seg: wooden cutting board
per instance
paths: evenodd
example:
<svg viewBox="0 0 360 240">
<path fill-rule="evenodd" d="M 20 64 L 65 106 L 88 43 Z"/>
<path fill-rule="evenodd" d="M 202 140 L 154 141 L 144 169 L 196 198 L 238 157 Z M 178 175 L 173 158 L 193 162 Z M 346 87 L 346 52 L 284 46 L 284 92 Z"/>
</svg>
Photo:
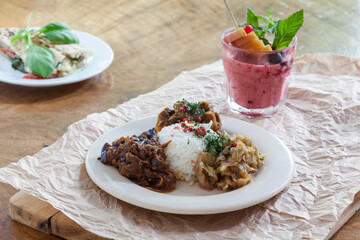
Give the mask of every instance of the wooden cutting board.
<svg viewBox="0 0 360 240">
<path fill-rule="evenodd" d="M 10 217 L 14 220 L 35 229 L 45 233 L 54 235 L 71 240 L 79 240 L 90 239 L 99 240 L 108 239 L 99 236 L 87 231 L 60 211 L 54 208 L 48 203 L 26 193 L 20 191 L 11 197 L 9 205 Z"/>
<path fill-rule="evenodd" d="M 16 221 L 45 233 L 54 235 L 71 240 L 82 240 L 89 239 L 100 240 L 107 239 L 94 234 L 86 230 L 65 215 L 60 211 L 53 208 L 50 204 L 24 192 L 20 191 L 12 196 L 10 200 L 9 209 L 11 218 Z M 331 230 L 326 239 L 330 239 L 360 207 L 360 194 L 357 194 L 353 203 L 345 211 L 340 218 L 335 226 Z M 360 239 L 360 236 L 353 236 L 345 239 Z"/>
</svg>

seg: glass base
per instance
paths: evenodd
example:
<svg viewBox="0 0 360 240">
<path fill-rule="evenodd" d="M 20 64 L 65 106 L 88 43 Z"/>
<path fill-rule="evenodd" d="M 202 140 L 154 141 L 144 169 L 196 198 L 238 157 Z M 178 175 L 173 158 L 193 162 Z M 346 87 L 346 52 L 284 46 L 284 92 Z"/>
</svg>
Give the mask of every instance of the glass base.
<svg viewBox="0 0 360 240">
<path fill-rule="evenodd" d="M 244 115 L 249 118 L 262 117 L 270 117 L 274 115 L 278 112 L 284 107 L 286 100 L 286 98 L 282 99 L 282 100 L 279 104 L 275 106 L 271 106 L 266 108 L 256 109 L 249 109 L 239 105 L 231 100 L 229 96 L 227 101 L 230 107 L 231 112 L 240 113 Z"/>
</svg>

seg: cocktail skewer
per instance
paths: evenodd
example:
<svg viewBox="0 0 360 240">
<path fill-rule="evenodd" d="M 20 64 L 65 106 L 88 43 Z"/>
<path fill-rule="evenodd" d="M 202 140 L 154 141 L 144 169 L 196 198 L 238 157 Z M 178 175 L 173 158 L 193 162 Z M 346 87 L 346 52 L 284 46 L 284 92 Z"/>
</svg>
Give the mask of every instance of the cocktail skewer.
<svg viewBox="0 0 360 240">
<path fill-rule="evenodd" d="M 236 30 L 240 29 L 238 27 L 238 25 L 231 10 L 227 1 L 228 0 L 224 0 L 224 2 L 228 11 L 230 17 Z"/>
</svg>

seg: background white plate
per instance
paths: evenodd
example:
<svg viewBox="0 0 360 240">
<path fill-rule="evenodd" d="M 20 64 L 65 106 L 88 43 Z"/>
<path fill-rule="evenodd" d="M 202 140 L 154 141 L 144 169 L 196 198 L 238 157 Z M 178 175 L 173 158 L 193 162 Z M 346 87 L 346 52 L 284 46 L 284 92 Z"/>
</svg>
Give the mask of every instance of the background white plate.
<svg viewBox="0 0 360 240">
<path fill-rule="evenodd" d="M 86 66 L 77 70 L 68 76 L 59 78 L 49 79 L 24 79 L 22 78 L 25 74 L 13 69 L 11 66 L 11 63 L 7 58 L 0 54 L 0 81 L 12 84 L 35 87 L 45 87 L 61 85 L 73 83 L 85 80 L 90 78 L 100 73 L 110 66 L 113 60 L 114 55 L 112 49 L 107 43 L 100 39 L 94 36 L 84 32 L 73 30 L 71 31 L 78 36 L 80 42 L 80 46 L 93 50 L 95 53 L 92 62 Z"/>
<path fill-rule="evenodd" d="M 106 142 L 110 143 L 122 136 L 138 134 L 155 126 L 157 117 L 155 116 L 134 121 L 115 128 L 97 139 L 89 150 L 85 162 L 87 171 L 91 179 L 102 189 L 117 198 L 134 205 L 153 210 L 164 212 L 182 214 L 209 214 L 225 212 L 237 210 L 249 207 L 262 202 L 276 195 L 289 184 L 294 172 L 294 165 L 291 153 L 287 147 L 276 137 L 262 128 L 239 120 L 223 116 L 221 117 L 223 124 L 223 129 L 230 133 L 236 133 L 249 136 L 258 147 L 261 153 L 269 153 L 265 158 L 265 163 L 255 175 L 254 181 L 239 189 L 229 192 L 225 192 L 218 190 L 208 191 L 201 189 L 198 185 L 190 186 L 183 182 L 177 181 L 175 191 L 168 193 L 158 193 L 139 186 L 119 174 L 115 167 L 103 164 L 97 159 L 100 155 L 101 149 Z"/>
</svg>

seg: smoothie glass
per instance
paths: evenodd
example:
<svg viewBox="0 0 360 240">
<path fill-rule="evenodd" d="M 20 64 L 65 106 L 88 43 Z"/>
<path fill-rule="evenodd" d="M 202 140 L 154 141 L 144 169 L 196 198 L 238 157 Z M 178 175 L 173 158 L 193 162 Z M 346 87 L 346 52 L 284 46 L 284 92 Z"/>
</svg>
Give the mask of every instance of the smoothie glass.
<svg viewBox="0 0 360 240">
<path fill-rule="evenodd" d="M 222 35 L 221 39 L 222 45 L 222 56 L 224 68 L 228 82 L 228 103 L 232 111 L 241 113 L 251 118 L 260 116 L 269 117 L 273 115 L 282 108 L 286 101 L 289 83 L 291 76 L 290 74 L 296 47 L 296 36 L 288 47 L 283 49 L 271 51 L 254 51 L 237 48 L 224 41 L 224 37 L 235 30 L 232 28 L 226 30 Z"/>
</svg>

